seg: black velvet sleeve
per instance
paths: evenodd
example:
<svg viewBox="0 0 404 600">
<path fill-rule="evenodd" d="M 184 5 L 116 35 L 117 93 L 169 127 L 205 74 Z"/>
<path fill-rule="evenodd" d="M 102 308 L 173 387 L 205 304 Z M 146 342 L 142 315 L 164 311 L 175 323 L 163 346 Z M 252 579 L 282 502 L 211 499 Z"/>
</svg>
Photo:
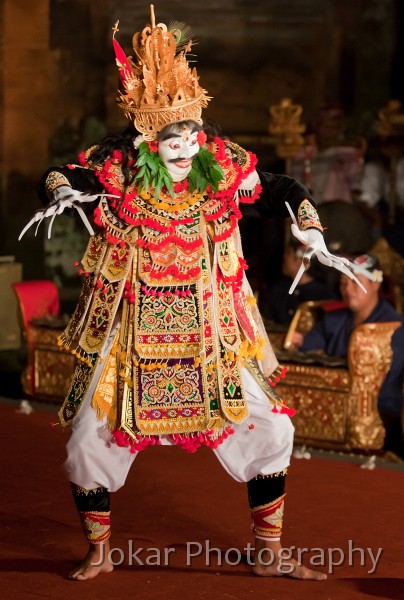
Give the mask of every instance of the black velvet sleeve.
<svg viewBox="0 0 404 600">
<path fill-rule="evenodd" d="M 92 170 L 78 167 L 71 169 L 67 167 L 50 167 L 41 178 L 37 186 L 37 192 L 41 202 L 45 205 L 49 204 L 50 200 L 47 196 L 45 184 L 48 176 L 51 172 L 58 172 L 64 175 L 69 182 L 73 189 L 75 189 L 84 193 L 93 194 L 100 193 L 104 189 Z M 91 206 L 94 210 L 94 202 L 90 206 L 86 203 L 81 207 L 87 211 L 85 212 L 91 211 Z"/>
<path fill-rule="evenodd" d="M 313 206 L 316 206 L 307 188 L 296 180 L 285 175 L 262 172 L 258 171 L 262 188 L 262 192 L 259 199 L 251 206 L 250 204 L 248 211 L 249 216 L 261 216 L 269 218 L 282 218 L 289 217 L 289 213 L 285 204 L 287 200 L 296 216 L 299 206 L 304 199 L 308 199 Z"/>
</svg>

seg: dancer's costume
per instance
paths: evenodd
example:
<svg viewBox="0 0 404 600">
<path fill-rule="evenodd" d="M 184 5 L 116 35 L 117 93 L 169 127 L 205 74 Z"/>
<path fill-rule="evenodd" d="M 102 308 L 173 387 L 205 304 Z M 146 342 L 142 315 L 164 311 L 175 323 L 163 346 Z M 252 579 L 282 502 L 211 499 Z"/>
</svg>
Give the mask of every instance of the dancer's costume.
<svg viewBox="0 0 404 600">
<path fill-rule="evenodd" d="M 286 216 L 285 199 L 290 203 L 302 231 L 308 228 L 322 229 L 307 190 L 288 176 L 256 173 L 256 157 L 230 141 L 212 136 L 207 142 L 201 126 L 201 112 L 209 100 L 186 60 L 191 41 L 182 42 L 182 32 L 153 24 L 134 36 L 135 62 L 128 58 L 114 38 L 114 44 L 123 87 L 118 101 L 144 139 L 138 150 L 116 150 L 101 162 L 94 159 L 100 148 L 92 148 L 80 156 L 80 164 L 48 170 L 40 185 L 40 197 L 52 201 L 55 191 L 64 185 L 90 194 L 109 193 L 99 201 L 94 213 L 95 233 L 91 238 L 79 269 L 84 281 L 77 308 L 59 343 L 77 356 L 78 364 L 70 390 L 59 414 L 62 425 L 73 423 L 66 466 L 86 536 L 91 543 L 104 542 L 110 535 L 109 492 L 122 487 L 131 464 L 139 451 L 151 444 L 176 444 L 194 452 L 202 443 L 211 447 L 226 470 L 238 481 L 247 482 L 255 535 L 265 539 L 278 539 L 281 533 L 286 473 L 292 448 L 293 430 L 289 416 L 293 413 L 277 395 L 273 387 L 285 373 L 277 364 L 245 274 L 246 264 L 242 254 L 238 224 L 243 203 L 253 204 L 263 217 Z M 188 120 L 195 122 L 201 130 L 200 149 L 187 180 L 173 184 L 159 162 L 155 139 L 164 126 Z M 129 183 L 125 184 L 124 172 L 130 172 Z"/>
</svg>

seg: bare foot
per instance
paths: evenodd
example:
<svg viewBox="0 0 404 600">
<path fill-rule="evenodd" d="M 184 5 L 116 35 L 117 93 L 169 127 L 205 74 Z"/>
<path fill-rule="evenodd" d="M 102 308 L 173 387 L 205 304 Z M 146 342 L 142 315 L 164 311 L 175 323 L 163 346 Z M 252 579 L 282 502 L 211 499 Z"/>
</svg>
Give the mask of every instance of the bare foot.
<svg viewBox="0 0 404 600">
<path fill-rule="evenodd" d="M 256 538 L 255 545 L 255 554 L 256 560 L 252 568 L 254 575 L 270 577 L 273 576 L 285 576 L 298 579 L 311 580 L 323 580 L 327 579 L 327 575 L 318 571 L 314 571 L 302 565 L 298 564 L 296 560 L 292 559 L 281 558 L 280 552 L 282 547 L 279 541 L 267 541 Z"/>
<path fill-rule="evenodd" d="M 108 573 L 113 571 L 113 566 L 108 557 L 110 549 L 109 540 L 105 544 L 91 544 L 87 554 L 82 562 L 68 573 L 67 578 L 71 580 L 77 580 L 81 581 L 95 578 L 99 573 Z"/>
</svg>

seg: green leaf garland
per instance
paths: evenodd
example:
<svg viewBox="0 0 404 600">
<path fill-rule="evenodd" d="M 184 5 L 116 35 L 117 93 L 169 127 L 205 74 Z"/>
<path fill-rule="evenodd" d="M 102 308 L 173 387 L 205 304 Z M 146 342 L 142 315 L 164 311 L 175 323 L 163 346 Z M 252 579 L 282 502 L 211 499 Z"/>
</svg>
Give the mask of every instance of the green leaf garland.
<svg viewBox="0 0 404 600">
<path fill-rule="evenodd" d="M 155 189 L 154 195 L 157 200 L 164 184 L 169 192 L 174 198 L 173 180 L 167 169 L 158 154 L 151 151 L 147 143 L 143 141 L 139 147 L 139 153 L 135 165 L 138 169 L 133 181 L 137 184 L 137 190 L 139 194 L 144 189 L 147 193 L 150 187 Z"/>
<path fill-rule="evenodd" d="M 212 153 L 203 145 L 193 160 L 192 168 L 188 176 L 189 188 L 191 192 L 197 190 L 203 193 L 206 189 L 209 184 L 214 192 L 218 191 L 219 182 L 224 179 L 224 174 L 222 169 Z"/>
<path fill-rule="evenodd" d="M 134 178 L 134 182 L 137 183 L 137 190 L 139 194 L 143 189 L 148 192 L 150 188 L 154 188 L 154 197 L 157 201 L 164 185 L 171 196 L 175 196 L 172 177 L 157 152 L 152 152 L 146 142 L 142 142 L 139 147 L 139 152 L 137 160 L 135 164 L 138 170 Z M 219 182 L 224 179 L 224 174 L 222 168 L 216 160 L 214 154 L 208 150 L 206 146 L 202 146 L 194 158 L 192 164 L 192 168 L 188 176 L 189 190 L 192 192 L 197 190 L 203 194 L 209 184 L 214 192 L 218 191 Z"/>
</svg>

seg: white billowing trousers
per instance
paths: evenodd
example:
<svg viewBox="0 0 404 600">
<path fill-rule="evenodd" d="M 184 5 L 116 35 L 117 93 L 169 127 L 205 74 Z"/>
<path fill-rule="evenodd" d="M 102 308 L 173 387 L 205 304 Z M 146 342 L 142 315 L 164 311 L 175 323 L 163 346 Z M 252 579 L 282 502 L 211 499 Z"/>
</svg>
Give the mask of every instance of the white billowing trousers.
<svg viewBox="0 0 404 600">
<path fill-rule="evenodd" d="M 293 444 L 293 426 L 288 415 L 271 412 L 271 406 L 265 394 L 248 371 L 243 368 L 242 373 L 250 414 L 247 423 L 231 425 L 235 432 L 226 439 L 213 451 L 227 472 L 237 481 L 245 482 L 260 474 L 265 475 L 279 472 L 288 467 Z M 124 484 L 130 468 L 137 455 L 130 453 L 129 448 L 110 443 L 111 435 L 104 420 L 97 420 L 95 410 L 90 406 L 97 379 L 97 372 L 82 407 L 72 425 L 72 434 L 67 445 L 68 456 L 64 466 L 69 480 L 82 487 L 89 489 L 101 486 L 112 492 L 117 490 Z M 173 445 L 168 436 L 163 436 L 161 440 L 163 445 Z M 255 429 L 249 429 L 248 424 L 253 424 Z"/>
<path fill-rule="evenodd" d="M 243 382 L 250 415 L 246 422 L 239 425 L 231 424 L 235 432 L 226 439 L 213 451 L 224 468 L 236 481 L 246 482 L 258 475 L 268 475 L 282 471 L 289 466 L 290 456 L 292 452 L 294 428 L 287 414 L 273 413 L 272 406 L 264 392 L 247 369 L 243 367 L 242 372 Z M 81 408 L 72 425 L 72 434 L 67 445 L 67 459 L 65 463 L 65 469 L 70 481 L 86 489 L 103 487 L 113 492 L 123 486 L 130 468 L 137 455 L 131 454 L 128 447 L 120 447 L 111 441 L 111 434 L 106 425 L 106 420 L 97 420 L 95 411 L 91 406 L 91 401 L 103 367 L 103 363 L 99 363 L 90 387 L 85 397 Z M 168 436 L 161 436 L 161 445 L 174 445 Z M 254 428 L 250 429 L 248 424 L 253 424 Z"/>
</svg>

